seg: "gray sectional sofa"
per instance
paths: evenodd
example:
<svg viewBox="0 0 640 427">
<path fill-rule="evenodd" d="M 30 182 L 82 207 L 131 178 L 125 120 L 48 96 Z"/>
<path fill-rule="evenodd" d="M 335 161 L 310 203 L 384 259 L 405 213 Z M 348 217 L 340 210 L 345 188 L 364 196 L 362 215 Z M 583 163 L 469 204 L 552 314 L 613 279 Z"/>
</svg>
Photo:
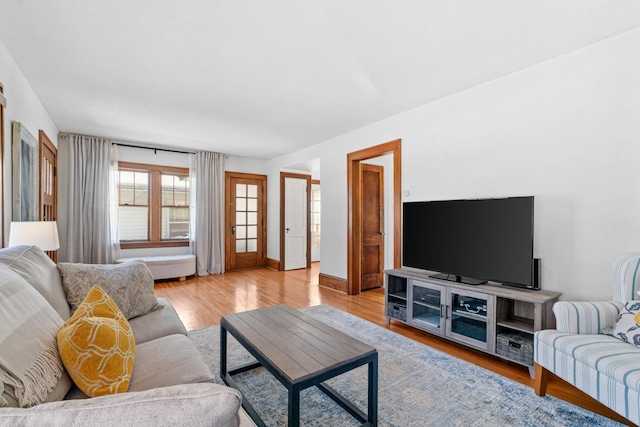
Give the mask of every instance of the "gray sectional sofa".
<svg viewBox="0 0 640 427">
<path fill-rule="evenodd" d="M 135 338 L 135 359 L 128 392 L 89 398 L 75 386 L 65 371 L 55 381 L 55 387 L 48 387 L 44 401 L 15 407 L 24 396 L 5 368 L 10 365 L 20 366 L 22 356 L 29 358 L 33 352 L 33 334 L 21 332 L 17 335 L 14 317 L 20 317 L 26 310 L 10 302 L 14 295 L 34 299 L 39 307 L 29 321 L 47 318 L 60 325 L 70 317 L 71 311 L 59 269 L 39 248 L 32 246 L 20 246 L 0 250 L 0 363 L 0 426 L 33 425 L 64 426 L 83 425 L 153 426 L 166 425 L 221 426 L 254 425 L 241 408 L 241 394 L 234 389 L 214 383 L 214 377 L 196 348 L 187 336 L 186 331 L 175 310 L 167 300 L 157 299 L 157 304 L 151 312 L 128 319 Z"/>
</svg>

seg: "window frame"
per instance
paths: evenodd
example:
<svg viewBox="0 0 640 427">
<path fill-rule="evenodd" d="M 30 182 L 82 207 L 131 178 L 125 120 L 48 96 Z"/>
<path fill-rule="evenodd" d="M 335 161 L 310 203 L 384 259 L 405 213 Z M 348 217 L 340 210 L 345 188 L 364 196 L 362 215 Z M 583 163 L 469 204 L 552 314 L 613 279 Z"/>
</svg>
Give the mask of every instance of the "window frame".
<svg viewBox="0 0 640 427">
<path fill-rule="evenodd" d="M 148 240 L 130 240 L 124 241 L 120 240 L 120 249 L 156 248 L 167 247 L 180 247 L 189 246 L 189 239 L 179 239 L 161 240 L 162 211 L 162 174 L 176 174 L 189 176 L 189 169 L 187 168 L 150 164 L 146 164 L 118 161 L 118 171 L 123 170 L 149 173 L 149 185 L 148 216 L 147 220 L 148 226 Z"/>
</svg>

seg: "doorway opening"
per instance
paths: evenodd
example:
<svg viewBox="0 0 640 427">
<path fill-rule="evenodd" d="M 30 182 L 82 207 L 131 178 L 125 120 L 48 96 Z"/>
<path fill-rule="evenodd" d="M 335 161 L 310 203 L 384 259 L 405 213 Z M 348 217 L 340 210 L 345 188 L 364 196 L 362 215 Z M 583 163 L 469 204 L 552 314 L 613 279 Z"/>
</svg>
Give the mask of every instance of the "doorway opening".
<svg viewBox="0 0 640 427">
<path fill-rule="evenodd" d="M 280 256 L 279 271 L 303 268 L 310 268 L 311 262 L 310 206 L 311 180 L 310 175 L 285 172 L 280 172 Z"/>
<path fill-rule="evenodd" d="M 393 160 L 393 231 L 393 266 L 398 269 L 401 265 L 401 148 L 401 140 L 399 139 L 351 153 L 347 155 L 348 207 L 347 294 L 359 294 L 363 289 L 363 264 L 364 260 L 363 249 L 365 239 L 363 233 L 363 195 L 362 191 L 363 179 L 363 161 L 390 154 Z"/>
</svg>

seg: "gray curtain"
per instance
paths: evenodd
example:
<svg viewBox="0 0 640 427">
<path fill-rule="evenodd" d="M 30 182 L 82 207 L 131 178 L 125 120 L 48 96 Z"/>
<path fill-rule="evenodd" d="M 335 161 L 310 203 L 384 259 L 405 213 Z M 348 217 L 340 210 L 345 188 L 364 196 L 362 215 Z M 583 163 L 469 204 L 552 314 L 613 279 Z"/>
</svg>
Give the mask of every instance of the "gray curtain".
<svg viewBox="0 0 640 427">
<path fill-rule="evenodd" d="M 196 274 L 200 276 L 211 274 L 219 274 L 224 272 L 225 260 L 224 213 L 225 209 L 224 200 L 225 183 L 224 178 L 224 155 L 210 152 L 197 152 L 192 158 L 190 174 L 191 192 L 191 227 L 190 238 L 192 251 L 196 256 Z"/>
<path fill-rule="evenodd" d="M 60 136 L 59 154 L 64 166 L 60 169 L 60 190 L 65 193 L 66 224 L 61 227 L 61 247 L 59 253 L 60 261 L 80 263 L 107 264 L 113 263 L 118 256 L 119 244 L 117 233 L 117 200 L 116 195 L 117 147 L 108 140 L 100 138 L 68 134 Z"/>
</svg>

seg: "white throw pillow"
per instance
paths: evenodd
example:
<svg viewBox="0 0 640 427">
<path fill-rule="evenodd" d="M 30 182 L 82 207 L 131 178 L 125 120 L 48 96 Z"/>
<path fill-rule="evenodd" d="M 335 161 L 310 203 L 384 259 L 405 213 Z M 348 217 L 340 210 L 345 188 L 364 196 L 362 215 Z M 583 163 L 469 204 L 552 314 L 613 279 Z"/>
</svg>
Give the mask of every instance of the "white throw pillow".
<svg viewBox="0 0 640 427">
<path fill-rule="evenodd" d="M 613 331 L 612 335 L 624 341 L 637 346 L 640 346 L 640 300 L 633 300 L 627 302 L 620 313 L 619 318 Z"/>
</svg>

